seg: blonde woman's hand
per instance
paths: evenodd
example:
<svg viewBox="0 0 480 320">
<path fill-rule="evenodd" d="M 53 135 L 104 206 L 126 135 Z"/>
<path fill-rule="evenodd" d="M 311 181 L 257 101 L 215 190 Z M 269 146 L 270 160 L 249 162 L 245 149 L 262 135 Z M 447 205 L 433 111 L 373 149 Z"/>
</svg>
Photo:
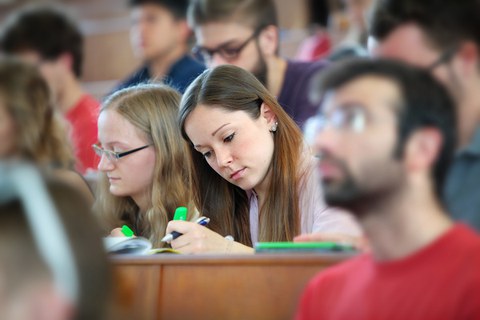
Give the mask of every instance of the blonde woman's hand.
<svg viewBox="0 0 480 320">
<path fill-rule="evenodd" d="M 113 229 L 110 233 L 110 236 L 113 237 L 126 237 L 122 231 L 122 228 L 117 228 Z"/>
</svg>

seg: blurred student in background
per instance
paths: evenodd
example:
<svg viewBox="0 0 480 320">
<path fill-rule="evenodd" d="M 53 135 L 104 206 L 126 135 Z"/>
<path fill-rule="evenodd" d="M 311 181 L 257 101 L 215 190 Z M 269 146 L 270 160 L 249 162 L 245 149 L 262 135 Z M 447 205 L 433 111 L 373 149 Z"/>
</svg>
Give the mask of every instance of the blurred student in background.
<svg viewBox="0 0 480 320">
<path fill-rule="evenodd" d="M 321 88 L 324 97 L 323 126 L 319 128 L 316 143 L 320 156 L 320 168 L 327 204 L 341 207 L 351 211 L 360 223 L 371 246 L 371 251 L 321 273 L 309 283 L 301 301 L 296 319 L 480 319 L 480 237 L 464 224 L 453 224 L 441 200 L 443 186 L 456 143 L 456 119 L 454 106 L 446 90 L 425 71 L 406 66 L 397 62 L 364 60 L 341 64 L 325 76 Z"/>
<path fill-rule="evenodd" d="M 186 15 L 188 0 L 129 0 L 132 21 L 131 32 L 131 42 L 136 56 L 143 61 L 144 65 L 121 83 L 116 90 L 152 80 L 160 80 L 183 93 L 188 84 L 196 78 L 205 68 L 203 64 L 189 55 L 189 40 L 191 36 L 191 31 L 187 24 Z"/>
<path fill-rule="evenodd" d="M 11 57 L 2 57 L 0 63 L 0 159 L 4 160 L 8 159 L 17 161 L 24 160 L 34 163 L 48 174 L 52 175 L 74 186 L 83 193 L 89 203 L 93 203 L 93 195 L 85 181 L 80 174 L 74 171 L 74 157 L 67 135 L 64 121 L 53 106 L 50 91 L 48 85 L 36 67 Z"/>
<path fill-rule="evenodd" d="M 188 20 L 194 31 L 197 43 L 194 51 L 203 58 L 209 67 L 225 64 L 233 64 L 253 73 L 268 89 L 273 96 L 277 97 L 280 104 L 299 126 L 303 126 L 306 119 L 314 115 L 317 111 L 318 106 L 311 103 L 308 97 L 308 91 L 310 79 L 315 73 L 324 68 L 325 64 L 321 61 L 309 62 L 290 61 L 281 57 L 279 53 L 279 30 L 275 6 L 273 0 L 192 0 L 188 12 Z"/>
<path fill-rule="evenodd" d="M 40 180 L 40 175 L 32 175 L 32 171 L 26 171 L 24 165 L 5 166 L 0 160 L 0 319 L 9 319 L 64 320 L 68 319 L 101 320 L 106 316 L 110 286 L 110 273 L 100 237 L 100 232 L 90 212 L 90 206 L 81 194 L 69 185 L 57 179 Z M 53 209 L 46 212 L 45 208 Z"/>
<path fill-rule="evenodd" d="M 402 60 L 427 69 L 446 86 L 456 102 L 459 125 L 459 143 L 455 158 L 445 186 L 444 195 L 447 206 L 454 219 L 464 221 L 480 231 L 480 90 L 480 22 L 479 16 L 480 2 L 476 0 L 467 0 L 460 2 L 453 0 L 428 0 L 424 1 L 406 0 L 379 0 L 373 18 L 371 29 L 370 49 L 374 56 L 388 57 Z"/>
<path fill-rule="evenodd" d="M 164 245 L 159 241 L 163 238 L 168 221 L 173 219 L 176 207 L 185 205 L 189 210 L 189 219 L 195 215 L 191 187 L 191 167 L 186 143 L 182 138 L 177 122 L 178 108 L 180 101 L 180 94 L 175 90 L 165 85 L 143 84 L 118 91 L 106 99 L 101 108 L 98 123 L 98 143 L 93 147 L 101 158 L 97 169 L 101 172 L 98 183 L 95 209 L 105 230 L 116 236 L 122 235 L 118 228 L 125 224 L 129 226 L 137 236 L 143 236 L 150 239 L 156 248 Z"/>
<path fill-rule="evenodd" d="M 206 71 L 189 86 L 182 99 L 180 113 L 180 122 L 183 136 L 190 144 L 189 154 L 193 162 L 193 184 L 197 208 L 201 214 L 210 218 L 209 229 L 194 223 L 182 221 L 170 221 L 167 232 L 176 231 L 184 234 L 171 242 L 172 248 L 187 253 L 253 253 L 252 246 L 258 241 L 290 241 L 300 233 L 323 232 L 335 232 L 353 235 L 360 234 L 357 226 L 346 213 L 337 210 L 327 209 L 322 198 L 322 191 L 316 174 L 314 158 L 304 144 L 301 132 L 272 95 L 251 73 L 233 65 L 223 65 Z M 233 235 L 235 242 L 225 238 Z"/>
<path fill-rule="evenodd" d="M 308 13 L 308 26 L 310 34 L 307 38 L 303 39 L 299 46 L 295 55 L 295 60 L 304 61 L 312 61 L 325 58 L 329 55 L 333 45 L 331 37 L 329 33 L 328 26 L 331 5 L 328 0 L 309 0 L 306 2 Z"/>
<path fill-rule="evenodd" d="M 89 169 L 96 170 L 97 159 L 90 146 L 96 141 L 97 131 L 96 121 L 98 114 L 99 103 L 92 97 L 84 92 L 79 79 L 81 75 L 83 58 L 83 38 L 77 26 L 65 13 L 53 7 L 29 6 L 11 14 L 2 27 L 3 31 L 0 35 L 0 49 L 6 53 L 15 55 L 24 60 L 37 66 L 46 80 L 52 92 L 54 105 L 68 121 L 70 125 L 70 135 L 73 142 L 77 170 L 83 174 Z"/>
</svg>

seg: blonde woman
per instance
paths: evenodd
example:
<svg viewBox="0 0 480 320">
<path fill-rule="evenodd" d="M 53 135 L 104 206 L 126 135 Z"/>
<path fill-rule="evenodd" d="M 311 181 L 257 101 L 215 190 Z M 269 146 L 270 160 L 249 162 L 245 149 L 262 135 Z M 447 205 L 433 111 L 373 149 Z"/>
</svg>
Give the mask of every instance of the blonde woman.
<svg viewBox="0 0 480 320">
<path fill-rule="evenodd" d="M 136 235 L 149 238 L 155 247 L 162 247 L 160 240 L 165 234 L 166 225 L 173 217 L 175 210 L 178 206 L 187 206 L 190 220 L 195 211 L 191 191 L 190 165 L 186 143 L 182 138 L 177 122 L 178 108 L 180 101 L 180 93 L 165 85 L 145 84 L 118 91 L 109 97 L 101 106 L 98 122 L 98 144 L 93 147 L 101 157 L 98 167 L 100 174 L 97 190 L 96 210 L 106 231 L 112 230 L 111 235 L 120 235 L 119 228 L 124 224 L 128 225 Z"/>
</svg>

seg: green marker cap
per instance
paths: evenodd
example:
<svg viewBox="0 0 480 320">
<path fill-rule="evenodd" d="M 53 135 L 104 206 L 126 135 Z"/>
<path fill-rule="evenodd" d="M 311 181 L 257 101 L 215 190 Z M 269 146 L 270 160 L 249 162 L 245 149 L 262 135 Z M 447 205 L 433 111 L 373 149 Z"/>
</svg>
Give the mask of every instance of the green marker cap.
<svg viewBox="0 0 480 320">
<path fill-rule="evenodd" d="M 175 210 L 174 219 L 172 220 L 181 220 L 185 221 L 187 218 L 187 208 L 185 207 L 179 207 Z"/>
<path fill-rule="evenodd" d="M 131 237 L 135 234 L 134 233 L 127 225 L 123 225 L 121 229 L 122 233 L 127 237 Z"/>
</svg>

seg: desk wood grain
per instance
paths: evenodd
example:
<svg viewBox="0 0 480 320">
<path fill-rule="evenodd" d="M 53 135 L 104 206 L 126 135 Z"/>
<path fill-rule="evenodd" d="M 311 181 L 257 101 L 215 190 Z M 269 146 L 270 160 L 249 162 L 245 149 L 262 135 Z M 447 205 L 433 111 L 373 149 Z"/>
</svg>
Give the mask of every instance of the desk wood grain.
<svg viewBox="0 0 480 320">
<path fill-rule="evenodd" d="M 290 254 L 274 255 L 269 254 L 245 256 L 192 256 L 161 254 L 163 255 L 134 257 L 122 256 L 112 256 L 114 276 L 114 309 L 112 318 L 119 319 L 234 319 L 292 319 L 301 293 L 308 280 L 323 269 L 346 259 L 347 255 Z"/>
</svg>

